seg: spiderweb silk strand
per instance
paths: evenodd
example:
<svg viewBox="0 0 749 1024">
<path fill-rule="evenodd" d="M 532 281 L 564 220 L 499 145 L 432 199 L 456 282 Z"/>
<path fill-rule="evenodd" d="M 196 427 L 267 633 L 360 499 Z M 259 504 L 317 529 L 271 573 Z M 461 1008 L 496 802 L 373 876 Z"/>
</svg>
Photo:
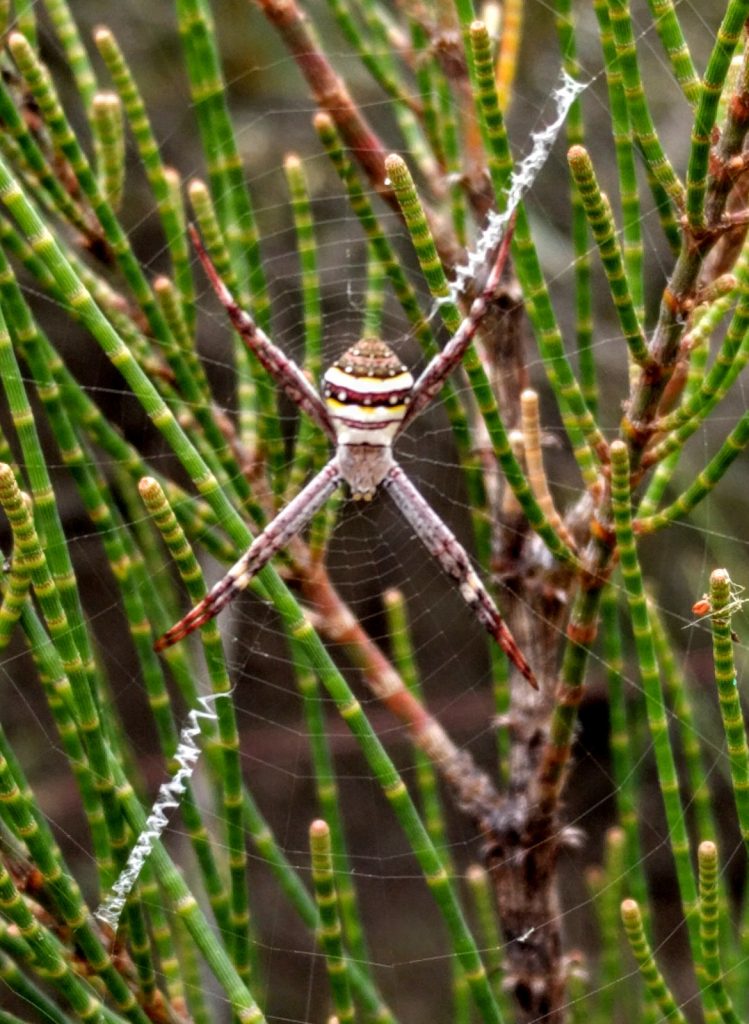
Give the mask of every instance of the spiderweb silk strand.
<svg viewBox="0 0 749 1024">
<path fill-rule="evenodd" d="M 228 698 L 228 693 L 205 695 L 197 698 L 200 707 L 192 709 L 188 714 L 188 721 L 180 732 L 179 741 L 174 757 L 179 767 L 173 776 L 161 785 L 156 799 L 143 829 L 131 851 L 126 864 L 112 888 L 111 894 L 99 906 L 95 912 L 96 918 L 116 929 L 127 899 L 154 845 L 160 838 L 168 822 L 167 812 L 179 806 L 180 801 L 195 770 L 201 751 L 197 741 L 201 733 L 200 718 L 216 723 L 218 719 L 212 704 L 220 698 Z"/>
<path fill-rule="evenodd" d="M 560 85 L 554 90 L 552 97 L 556 110 L 556 118 L 544 128 L 531 134 L 531 150 L 512 174 L 507 192 L 506 207 L 501 211 L 490 211 L 487 218 L 487 225 L 478 239 L 474 249 L 468 253 L 467 262 L 455 268 L 455 278 L 448 296 L 436 302 L 455 302 L 458 295 L 466 289 L 489 263 L 491 254 L 500 243 L 517 208 L 534 183 L 544 165 L 563 126 L 572 105 L 578 97 L 587 87 L 588 83 L 578 81 L 562 70 Z"/>
</svg>

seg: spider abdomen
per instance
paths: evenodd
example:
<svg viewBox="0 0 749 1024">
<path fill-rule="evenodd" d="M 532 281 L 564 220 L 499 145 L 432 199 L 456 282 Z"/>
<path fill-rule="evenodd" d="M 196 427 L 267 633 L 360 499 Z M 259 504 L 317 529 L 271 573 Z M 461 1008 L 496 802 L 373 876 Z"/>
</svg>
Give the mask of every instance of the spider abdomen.
<svg viewBox="0 0 749 1024">
<path fill-rule="evenodd" d="M 375 338 L 364 338 L 347 350 L 326 372 L 323 378 L 323 398 L 330 414 L 339 444 L 377 446 L 390 445 L 405 415 L 414 381 L 410 372 L 385 342 Z"/>
</svg>

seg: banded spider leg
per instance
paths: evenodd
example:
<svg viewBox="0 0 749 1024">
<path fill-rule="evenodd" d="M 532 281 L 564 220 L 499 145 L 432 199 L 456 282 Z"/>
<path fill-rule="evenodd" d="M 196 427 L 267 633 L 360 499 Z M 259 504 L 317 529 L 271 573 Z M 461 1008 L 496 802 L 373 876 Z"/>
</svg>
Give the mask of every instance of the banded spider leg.
<svg viewBox="0 0 749 1024">
<path fill-rule="evenodd" d="M 455 581 L 461 595 L 480 623 L 534 688 L 538 688 L 535 675 L 489 594 L 471 564 L 469 556 L 452 532 L 435 512 L 399 466 L 395 465 L 385 477 L 383 484 L 401 513 L 411 526 L 418 537 L 446 574 Z"/>
<path fill-rule="evenodd" d="M 265 566 L 272 556 L 297 535 L 332 495 L 341 482 L 341 476 L 336 458 L 330 461 L 266 527 L 255 539 L 249 548 L 221 580 L 217 582 L 200 602 L 185 616 L 158 639 L 154 646 L 155 650 L 160 651 L 176 643 L 214 617 L 244 589 L 248 586 L 251 580 Z"/>
</svg>

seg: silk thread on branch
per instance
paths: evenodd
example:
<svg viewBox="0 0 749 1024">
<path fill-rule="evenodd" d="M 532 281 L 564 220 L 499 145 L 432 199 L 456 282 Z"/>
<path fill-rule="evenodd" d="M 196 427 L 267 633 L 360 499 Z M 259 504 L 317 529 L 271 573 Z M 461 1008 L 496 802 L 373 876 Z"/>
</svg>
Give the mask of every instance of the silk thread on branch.
<svg viewBox="0 0 749 1024">
<path fill-rule="evenodd" d="M 578 81 L 562 70 L 560 84 L 551 95 L 556 108 L 556 118 L 542 130 L 530 133 L 531 149 L 511 177 L 505 208 L 500 211 L 489 211 L 486 227 L 480 236 L 473 251 L 469 252 L 466 263 L 455 268 L 455 279 L 450 289 L 450 294 L 443 299 L 437 299 L 437 306 L 443 302 L 457 303 L 458 295 L 468 289 L 489 262 L 490 255 L 498 246 L 515 211 L 525 195 L 531 188 L 545 163 L 562 128 L 573 103 L 589 84 Z"/>
</svg>

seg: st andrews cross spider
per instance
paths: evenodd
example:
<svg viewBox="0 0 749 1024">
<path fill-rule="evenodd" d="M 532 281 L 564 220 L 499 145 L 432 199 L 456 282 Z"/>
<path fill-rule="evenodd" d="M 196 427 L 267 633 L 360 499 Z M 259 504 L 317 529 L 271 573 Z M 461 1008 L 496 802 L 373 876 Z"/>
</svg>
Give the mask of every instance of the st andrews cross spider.
<svg viewBox="0 0 749 1024">
<path fill-rule="evenodd" d="M 324 374 L 322 396 L 314 389 L 296 363 L 286 357 L 239 306 L 218 275 L 194 228 L 191 235 L 207 276 L 237 332 L 285 394 L 324 431 L 336 448 L 333 458 L 261 532 L 244 555 L 186 616 L 169 629 L 155 644 L 157 651 L 173 645 L 214 617 L 243 590 L 274 554 L 299 533 L 343 481 L 349 486 L 353 500 L 370 501 L 382 485 L 431 555 L 454 582 L 479 621 L 532 686 L 538 686 L 534 673 L 458 540 L 424 499 L 391 454 L 393 441 L 434 399 L 449 374 L 458 366 L 496 291 L 508 255 L 511 230 L 505 235 L 482 292 L 475 298 L 465 319 L 442 351 L 433 358 L 416 381 L 389 346 L 378 338 L 366 337 L 353 344 Z"/>
</svg>

